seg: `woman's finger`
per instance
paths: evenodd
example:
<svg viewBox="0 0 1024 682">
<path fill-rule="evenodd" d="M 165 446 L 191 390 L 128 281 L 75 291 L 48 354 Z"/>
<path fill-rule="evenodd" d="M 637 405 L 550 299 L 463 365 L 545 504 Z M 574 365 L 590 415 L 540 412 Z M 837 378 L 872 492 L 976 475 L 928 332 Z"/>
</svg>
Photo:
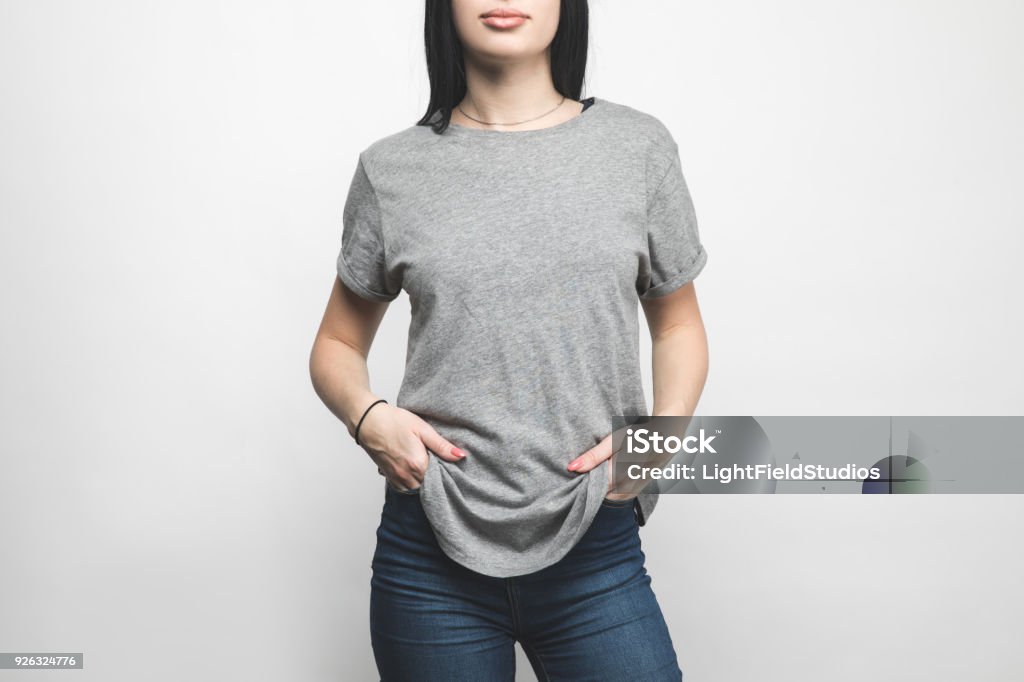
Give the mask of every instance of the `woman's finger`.
<svg viewBox="0 0 1024 682">
<path fill-rule="evenodd" d="M 407 490 L 417 488 L 422 484 L 422 481 L 416 478 L 413 474 L 406 472 L 397 472 L 389 479 L 398 489 Z"/>
<path fill-rule="evenodd" d="M 429 459 L 429 455 L 421 441 L 414 434 L 408 433 L 408 440 L 393 453 L 389 454 L 389 459 L 383 466 L 385 478 L 398 488 L 403 489 L 417 488 L 422 483 Z"/>
<path fill-rule="evenodd" d="M 389 485 L 401 491 L 409 491 L 407 490 L 418 488 L 422 483 L 410 475 L 403 475 L 393 474 L 389 476 L 384 476 Z"/>
<path fill-rule="evenodd" d="M 457 447 L 445 439 L 428 423 L 424 421 L 419 430 L 419 436 L 424 445 L 431 451 L 435 453 L 440 457 L 448 461 L 460 461 L 466 456 L 466 452 Z"/>
<path fill-rule="evenodd" d="M 570 462 L 567 468 L 571 471 L 578 473 L 588 472 L 605 460 L 609 459 L 612 455 L 612 441 L 610 433 L 596 445 L 588 450 Z"/>
</svg>

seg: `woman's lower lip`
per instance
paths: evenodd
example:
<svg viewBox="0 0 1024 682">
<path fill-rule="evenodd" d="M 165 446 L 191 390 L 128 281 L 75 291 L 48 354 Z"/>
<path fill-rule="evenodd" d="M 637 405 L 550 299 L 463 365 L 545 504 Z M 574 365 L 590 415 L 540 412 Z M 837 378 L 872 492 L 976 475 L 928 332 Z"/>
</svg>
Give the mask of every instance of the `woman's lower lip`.
<svg viewBox="0 0 1024 682">
<path fill-rule="evenodd" d="M 510 16 L 506 17 L 492 16 L 482 18 L 484 23 L 495 28 L 499 28 L 503 29 L 512 28 L 519 26 L 525 22 L 526 18 L 521 16 Z"/>
</svg>

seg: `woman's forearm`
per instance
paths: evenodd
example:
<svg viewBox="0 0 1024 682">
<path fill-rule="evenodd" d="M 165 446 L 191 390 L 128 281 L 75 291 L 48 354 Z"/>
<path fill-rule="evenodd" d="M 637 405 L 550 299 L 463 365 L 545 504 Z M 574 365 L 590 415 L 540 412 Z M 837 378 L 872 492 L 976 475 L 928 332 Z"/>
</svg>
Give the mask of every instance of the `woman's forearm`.
<svg viewBox="0 0 1024 682">
<path fill-rule="evenodd" d="M 680 324 L 662 332 L 652 339 L 652 365 L 654 396 L 653 416 L 692 416 L 704 387 L 708 371 L 708 345 L 704 326 L 700 320 L 690 323 Z"/>
<path fill-rule="evenodd" d="M 356 348 L 338 339 L 320 334 L 315 341 L 310 355 L 309 368 L 314 390 L 331 412 L 344 423 L 350 435 L 354 433 L 356 424 L 365 409 L 378 398 L 370 389 L 368 370 L 365 356 Z"/>
</svg>

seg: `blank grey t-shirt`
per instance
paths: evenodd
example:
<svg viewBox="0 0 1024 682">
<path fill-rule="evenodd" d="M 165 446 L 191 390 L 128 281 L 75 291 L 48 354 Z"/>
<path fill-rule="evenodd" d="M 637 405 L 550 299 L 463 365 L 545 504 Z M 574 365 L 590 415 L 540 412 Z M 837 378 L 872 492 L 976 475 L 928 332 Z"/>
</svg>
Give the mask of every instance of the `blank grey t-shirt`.
<svg viewBox="0 0 1024 682">
<path fill-rule="evenodd" d="M 391 302 L 404 289 L 410 298 L 411 314 L 404 379 L 394 404 L 417 414 L 468 455 L 462 462 L 446 462 L 431 452 L 424 479 L 417 492 L 443 552 L 462 565 L 487 576 L 506 577 L 533 572 L 559 561 L 584 534 L 601 505 L 611 473 L 608 461 L 583 475 L 566 470 L 567 463 L 611 433 L 613 415 L 647 415 L 639 362 L 639 299 L 666 295 L 694 279 L 707 262 L 674 138 L 656 116 L 596 96 L 592 105 L 570 120 L 540 130 L 500 131 L 452 125 L 440 136 L 428 126 L 412 126 L 376 141 L 360 153 L 345 205 L 337 273 L 346 286 L 364 298 Z M 657 493 L 644 493 L 637 497 L 639 523 L 644 526 L 656 505 Z"/>
</svg>

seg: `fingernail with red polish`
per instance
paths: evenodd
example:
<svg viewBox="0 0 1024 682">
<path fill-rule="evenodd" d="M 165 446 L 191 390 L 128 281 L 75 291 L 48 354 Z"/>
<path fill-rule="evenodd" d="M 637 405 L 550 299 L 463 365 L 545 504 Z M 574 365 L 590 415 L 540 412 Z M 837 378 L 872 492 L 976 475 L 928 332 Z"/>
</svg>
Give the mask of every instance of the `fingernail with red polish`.
<svg viewBox="0 0 1024 682">
<path fill-rule="evenodd" d="M 458 457 L 465 457 L 465 452 L 464 452 L 460 449 L 456 447 L 453 447 L 451 451 L 453 455 L 457 456 Z"/>
<path fill-rule="evenodd" d="M 568 469 L 571 470 L 575 471 L 579 466 L 579 462 L 572 462 L 568 465 Z"/>
</svg>

